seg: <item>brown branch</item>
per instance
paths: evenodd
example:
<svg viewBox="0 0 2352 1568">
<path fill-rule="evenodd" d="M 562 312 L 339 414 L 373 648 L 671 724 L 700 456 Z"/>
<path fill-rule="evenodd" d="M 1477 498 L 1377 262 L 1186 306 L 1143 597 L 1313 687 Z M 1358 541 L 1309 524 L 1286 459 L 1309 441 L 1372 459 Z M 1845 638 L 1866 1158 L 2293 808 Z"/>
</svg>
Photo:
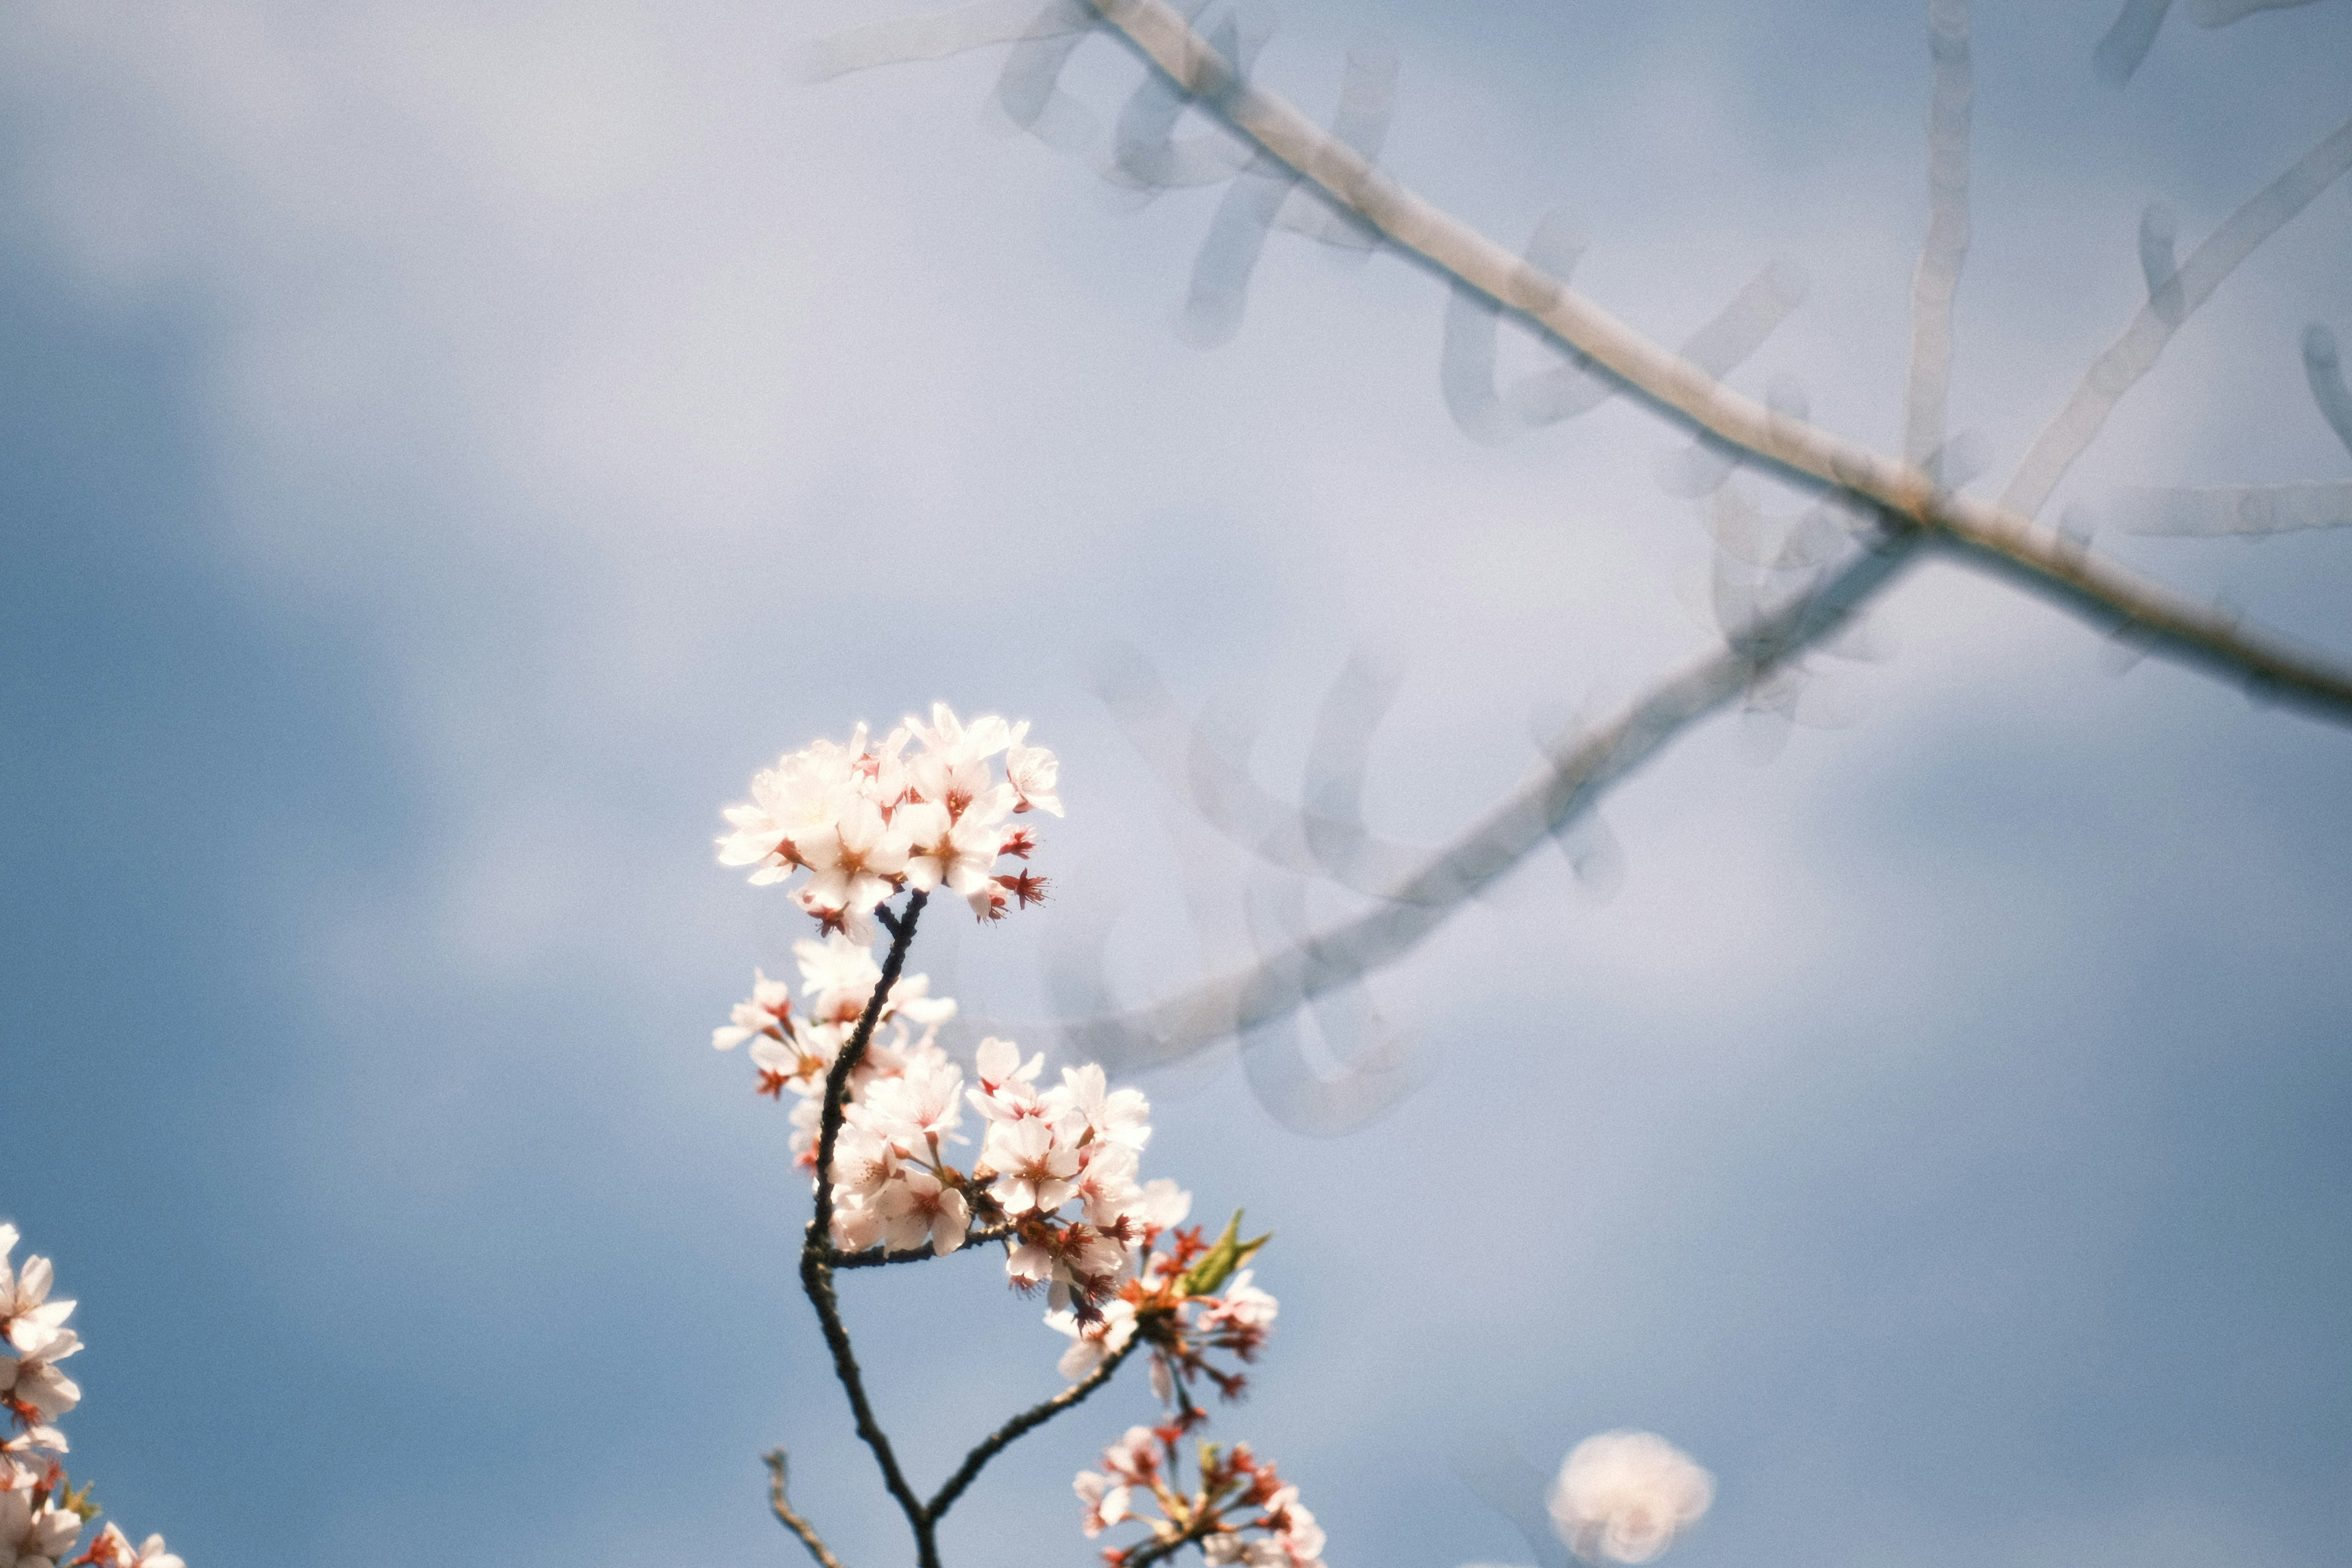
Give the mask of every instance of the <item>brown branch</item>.
<svg viewBox="0 0 2352 1568">
<path fill-rule="evenodd" d="M 842 1321 L 829 1268 L 819 1252 L 812 1248 L 803 1251 L 801 1272 L 804 1289 L 817 1313 L 837 1377 L 849 1398 L 857 1434 L 874 1454 L 887 1489 L 905 1513 L 918 1538 L 919 1560 L 925 1568 L 936 1568 L 922 1503 L 905 1479 L 887 1436 L 880 1428 L 863 1384 L 862 1373 Z"/>
<path fill-rule="evenodd" d="M 1054 1396 L 1013 1416 L 974 1447 L 926 1506 L 929 1518 L 935 1522 L 965 1490 L 989 1460 L 1026 1433 L 1081 1402 L 1109 1381 L 1121 1363 L 1141 1342 L 1132 1339 L 1118 1351 L 1109 1353 L 1088 1376 Z"/>
<path fill-rule="evenodd" d="M 1169 79 L 1280 163 L 1401 248 L 1556 335 L 1654 405 L 1787 477 L 1838 488 L 1957 544 L 1979 563 L 1995 563 L 2179 659 L 2242 676 L 2273 699 L 2299 704 L 2340 721 L 2352 721 L 2352 670 L 2275 637 L 2244 630 L 2233 616 L 2200 605 L 2085 551 L 2021 510 L 1940 489 L 1929 474 L 1741 395 L 1396 182 L 1278 96 L 1250 84 L 1164 0 L 1090 0 L 1103 18 Z M 2183 310 L 2200 301 L 2241 259 L 2352 162 L 2352 123 L 2347 123 L 2225 224 L 2184 269 Z"/>
<path fill-rule="evenodd" d="M 877 984 L 850 1039 L 845 1043 L 827 1073 L 817 1140 L 815 1203 L 805 1247 L 830 1255 L 830 1225 L 835 1198 L 831 1165 L 843 1117 L 849 1077 L 863 1058 L 887 998 L 900 973 L 927 893 L 919 889 L 912 892 L 903 915 L 892 917 L 885 910 L 877 910 L 893 936 Z"/>
<path fill-rule="evenodd" d="M 1172 1537 L 1154 1541 L 1139 1547 L 1123 1561 L 1123 1568 L 1148 1568 L 1149 1564 L 1166 1561 L 1188 1544 L 1198 1544 L 1211 1531 L 1206 1527 L 1214 1522 L 1214 1515 L 1204 1512 L 1202 1517 Z"/>
<path fill-rule="evenodd" d="M 940 1255 L 929 1246 L 894 1251 L 876 1247 L 851 1254 L 828 1248 L 826 1262 L 836 1268 L 856 1268 L 928 1261 Z M 968 1233 L 959 1251 L 967 1251 L 986 1243 L 1006 1239 L 1013 1234 L 1013 1226 L 1008 1224 Z"/>
<path fill-rule="evenodd" d="M 828 1072 L 817 1140 L 817 1179 L 814 1211 L 804 1238 L 800 1270 L 804 1290 L 817 1314 L 837 1376 L 849 1398 L 857 1434 L 875 1456 L 886 1485 L 916 1531 L 920 1568 L 937 1568 L 936 1552 L 923 1505 L 905 1479 L 887 1437 L 875 1417 L 839 1309 L 832 1277 L 830 1231 L 834 1197 L 831 1166 L 845 1107 L 848 1079 L 867 1048 L 883 1007 L 899 974 L 927 895 L 917 889 L 891 928 L 893 938 L 877 984 L 856 1028 Z"/>
<path fill-rule="evenodd" d="M 784 1450 L 777 1449 L 763 1457 L 771 1474 L 770 1499 L 772 1512 L 798 1537 L 822 1568 L 842 1568 L 840 1562 L 824 1544 L 809 1523 L 791 1507 L 787 1494 L 786 1482 L 787 1458 Z"/>
<path fill-rule="evenodd" d="M 928 1505 L 913 1492 L 874 1413 L 840 1310 L 832 1273 L 836 1267 L 856 1268 L 919 1261 L 934 1255 L 927 1248 L 842 1254 L 829 1243 L 833 1205 L 832 1160 L 845 1110 L 849 1078 L 865 1054 L 888 994 L 899 977 L 927 895 L 914 891 L 902 913 L 881 921 L 893 938 L 877 984 L 856 1030 L 828 1072 L 818 1132 L 816 1203 L 801 1253 L 803 1287 L 818 1316 L 837 1377 L 850 1400 L 857 1434 L 874 1454 L 887 1489 L 908 1520 L 916 1538 L 919 1568 L 939 1568 L 935 1524 L 990 1459 L 1023 1435 L 1079 1402 L 1108 1382 L 1134 1343 L 1109 1356 L 1088 1377 L 1055 1396 L 1013 1417 L 974 1447 Z M 839 1568 L 807 1525 L 791 1511 L 783 1494 L 782 1452 L 769 1457 L 772 1471 L 772 1507 L 827 1568 Z M 971 1235 L 971 1242 L 1003 1239 L 1011 1226 L 999 1225 Z"/>
</svg>

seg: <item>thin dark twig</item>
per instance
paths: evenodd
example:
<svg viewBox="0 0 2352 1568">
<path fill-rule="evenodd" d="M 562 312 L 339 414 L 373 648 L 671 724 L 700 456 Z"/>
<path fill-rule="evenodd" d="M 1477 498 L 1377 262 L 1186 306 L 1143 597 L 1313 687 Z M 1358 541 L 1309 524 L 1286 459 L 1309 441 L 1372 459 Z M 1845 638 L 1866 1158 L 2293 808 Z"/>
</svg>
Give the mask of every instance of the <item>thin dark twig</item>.
<svg viewBox="0 0 2352 1568">
<path fill-rule="evenodd" d="M 850 1400 L 857 1434 L 874 1453 L 887 1487 L 916 1531 L 920 1543 L 926 1540 L 925 1521 L 921 1503 L 904 1477 L 888 1439 L 880 1427 L 863 1386 L 862 1374 L 842 1321 L 829 1268 L 818 1252 L 804 1251 L 801 1271 L 804 1289 L 818 1315 L 836 1373 Z M 920 1557 L 926 1568 L 933 1568 L 935 1560 L 927 1550 Z"/>
<path fill-rule="evenodd" d="M 792 1508 L 787 1495 L 786 1474 L 787 1461 L 785 1452 L 779 1448 L 763 1457 L 771 1474 L 770 1497 L 772 1510 L 779 1520 L 798 1537 L 822 1568 L 842 1568 L 840 1562 L 824 1544 L 809 1523 Z"/>
<path fill-rule="evenodd" d="M 898 978 L 926 894 L 917 889 L 897 924 L 877 987 L 856 1028 L 828 1072 L 817 1141 L 817 1183 L 814 1209 L 802 1252 L 801 1273 L 803 1288 L 818 1316 L 836 1373 L 851 1404 L 858 1436 L 873 1451 L 887 1489 L 916 1531 L 920 1568 L 937 1568 L 937 1557 L 923 1505 L 905 1479 L 887 1437 L 875 1417 L 839 1309 L 832 1278 L 830 1232 L 834 1198 L 831 1165 L 844 1110 L 848 1078 L 866 1052 L 889 992 Z"/>
<path fill-rule="evenodd" d="M 879 908 L 876 912 L 887 922 L 893 938 L 877 985 L 854 1032 L 827 1072 L 816 1152 L 816 1196 L 806 1245 L 821 1255 L 830 1253 L 830 1226 L 834 1200 L 831 1164 L 844 1113 L 849 1076 L 862 1060 L 889 994 L 899 976 L 927 893 L 919 889 L 910 894 L 904 916 L 894 918 Z"/>
<path fill-rule="evenodd" d="M 1015 1440 L 1066 1410 L 1075 1406 L 1109 1381 L 1121 1363 L 1142 1342 L 1131 1338 L 1126 1346 L 1108 1355 L 1091 1374 L 1057 1394 L 1013 1416 L 975 1447 L 931 1500 L 926 1511 L 935 1522 L 974 1479 L 988 1461 Z"/>
<path fill-rule="evenodd" d="M 895 1251 L 873 1248 L 849 1254 L 829 1249 L 826 1260 L 831 1267 L 837 1268 L 856 1268 L 922 1262 L 941 1255 L 927 1246 Z M 1007 1239 L 1013 1235 L 1013 1227 L 1007 1224 L 969 1233 L 959 1251 L 970 1251 L 983 1244 Z"/>
<path fill-rule="evenodd" d="M 1197 1543 L 1207 1532 L 1203 1527 L 1214 1517 L 1204 1513 L 1202 1519 L 1189 1526 L 1173 1538 L 1154 1542 L 1141 1548 L 1125 1560 L 1125 1568 L 1146 1568 L 1150 1564 L 1164 1561 L 1171 1557 L 1185 1545 Z"/>
<path fill-rule="evenodd" d="M 888 1490 L 905 1514 L 916 1537 L 919 1568 L 938 1568 L 936 1521 L 993 1456 L 1031 1429 L 1077 1404 L 1107 1382 L 1134 1345 L 1109 1355 L 1088 1377 L 1055 1396 L 1013 1417 L 974 1448 L 928 1505 L 916 1496 L 875 1415 L 840 1311 L 833 1279 L 833 1269 L 919 1261 L 934 1255 L 927 1248 L 841 1254 L 829 1243 L 834 1195 L 830 1169 L 845 1104 L 848 1079 L 863 1058 L 889 994 L 899 976 L 926 895 L 916 890 L 898 917 L 877 910 L 893 938 L 878 982 L 859 1024 L 828 1073 L 817 1141 L 817 1184 L 815 1208 L 803 1247 L 801 1271 L 804 1289 L 817 1313 L 838 1378 L 848 1395 L 859 1436 L 873 1452 Z M 771 1496 L 780 1519 L 797 1531 L 827 1568 L 839 1567 L 782 1500 L 780 1455 L 771 1458 L 779 1478 Z M 999 1240 L 1010 1234 L 1010 1226 L 989 1227 L 969 1238 L 973 1241 Z"/>
</svg>

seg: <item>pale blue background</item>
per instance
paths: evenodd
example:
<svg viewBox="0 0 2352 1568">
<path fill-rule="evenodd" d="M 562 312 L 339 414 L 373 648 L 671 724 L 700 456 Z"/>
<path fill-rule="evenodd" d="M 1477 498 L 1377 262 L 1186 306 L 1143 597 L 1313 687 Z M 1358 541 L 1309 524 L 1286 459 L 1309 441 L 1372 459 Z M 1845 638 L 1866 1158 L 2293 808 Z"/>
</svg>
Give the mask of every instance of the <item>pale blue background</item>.
<svg viewBox="0 0 2352 1568">
<path fill-rule="evenodd" d="M 791 46 L 881 13 L 869 6 L 58 3 L 0 21 L 0 1080 L 11 1147 L 0 1204 L 82 1300 L 76 1473 L 199 1565 L 797 1562 L 762 1506 L 758 1452 L 791 1444 L 805 1504 L 854 1565 L 903 1559 L 793 1283 L 783 1119 L 702 1042 L 798 926 L 709 857 L 718 812 L 776 752 L 940 698 L 1036 720 L 1071 803 L 1043 858 L 1067 902 L 918 956 L 997 1012 L 1035 1015 L 1055 916 L 1122 910 L 1112 967 L 1135 999 L 1190 976 L 1164 795 L 1087 691 L 1103 642 L 1133 641 L 1191 702 L 1240 691 L 1266 710 L 1265 783 L 1290 788 L 1315 700 L 1353 648 L 1377 647 L 1408 672 L 1369 799 L 1383 832 L 1433 842 L 1507 788 L 1531 759 L 1530 715 L 1620 697 L 1703 643 L 1704 533 L 1647 476 L 1668 435 L 1621 407 L 1496 450 L 1463 439 L 1437 395 L 1440 289 L 1390 258 L 1353 270 L 1278 236 L 1234 342 L 1202 355 L 1171 327 L 1213 194 L 1133 205 L 985 110 L 998 55 L 800 83 Z M 2338 1562 L 2352 1521 L 2351 737 L 2167 666 L 2104 674 L 2098 634 L 2010 588 L 1936 566 L 1885 602 L 1892 663 L 1832 668 L 1816 689 L 1849 727 L 1800 730 L 1759 769 L 1733 721 L 1693 736 L 1609 802 L 1626 879 L 1597 903 L 1547 857 L 1374 987 L 1426 1048 L 1430 1081 L 1370 1131 L 1320 1143 L 1269 1121 L 1228 1062 L 1160 1079 L 1150 1167 L 1278 1231 L 1259 1274 L 1284 1309 L 1255 1400 L 1226 1421 L 1301 1483 L 1341 1564 L 1527 1561 L 1528 1549 L 1447 1472 L 1452 1447 L 1484 1432 L 1547 1468 L 1585 1433 L 1631 1424 L 1667 1433 L 1718 1474 L 1717 1510 L 1672 1560 L 1692 1568 L 2293 1568 Z M 1351 38 L 1379 33 L 1403 61 L 1391 167 L 1509 245 L 1562 205 L 1594 236 L 1580 283 L 1670 342 L 1776 257 L 1805 268 L 1812 296 L 1737 381 L 1797 374 L 1833 428 L 1893 441 L 1924 195 L 1925 7 L 1894 4 L 1348 5 L 1288 3 L 1265 76 L 1322 114 Z M 2319 4 L 2207 32 L 2175 16 L 2125 92 L 2090 69 L 2106 5 L 1980 4 L 1975 248 L 1961 300 L 1955 413 L 2004 469 L 2138 301 L 2137 212 L 2166 199 L 2190 244 L 2351 110 L 2352 5 Z M 2237 275 L 2060 494 L 2099 510 L 2123 484 L 2328 480 L 2352 470 L 2303 391 L 2296 338 L 2315 320 L 2352 334 L 2352 192 L 2333 189 Z M 923 1477 L 1052 1378 L 1057 1341 L 978 1258 L 846 1288 L 880 1399 Z M 1067 1477 L 1146 1406 L 1125 1384 L 1008 1457 L 952 1518 L 951 1562 L 1083 1563 Z M 2157 573 L 2352 649 L 2352 537 L 2111 543 Z M 1066 84 L 1108 118 L 1137 67 L 1092 44 Z"/>
</svg>

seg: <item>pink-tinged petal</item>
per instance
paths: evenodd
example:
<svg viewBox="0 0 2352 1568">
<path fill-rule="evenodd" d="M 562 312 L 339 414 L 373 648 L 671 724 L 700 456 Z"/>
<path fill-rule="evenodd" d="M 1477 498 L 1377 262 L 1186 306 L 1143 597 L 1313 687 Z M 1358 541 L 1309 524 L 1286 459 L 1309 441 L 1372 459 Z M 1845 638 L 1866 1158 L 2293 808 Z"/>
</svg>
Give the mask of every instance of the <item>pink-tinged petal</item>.
<svg viewBox="0 0 2352 1568">
<path fill-rule="evenodd" d="M 943 1195 L 932 1222 L 932 1244 L 935 1255 L 944 1256 L 960 1248 L 964 1243 L 970 1222 L 969 1207 L 961 1192 L 950 1191 Z"/>
</svg>

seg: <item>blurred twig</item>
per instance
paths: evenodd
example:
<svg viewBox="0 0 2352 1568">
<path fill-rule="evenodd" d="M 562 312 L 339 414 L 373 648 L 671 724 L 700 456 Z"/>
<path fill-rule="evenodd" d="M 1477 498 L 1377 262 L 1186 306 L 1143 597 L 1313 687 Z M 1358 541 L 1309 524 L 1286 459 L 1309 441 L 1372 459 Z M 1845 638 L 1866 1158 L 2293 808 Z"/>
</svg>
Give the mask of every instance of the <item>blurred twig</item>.
<svg viewBox="0 0 2352 1568">
<path fill-rule="evenodd" d="M 1556 335 L 1655 405 L 1770 470 L 1848 491 L 1959 548 L 1964 557 L 2000 568 L 2171 658 L 2246 679 L 2273 700 L 2299 704 L 2341 721 L 2352 721 L 2352 670 L 2173 592 L 2032 521 L 2032 514 L 2129 384 L 2150 366 L 2177 322 L 2146 308 L 2029 455 L 2000 506 L 1938 488 L 1931 474 L 1769 409 L 1643 337 L 1594 304 L 1403 186 L 1281 98 L 1251 83 L 1163 0 L 1091 0 L 1105 20 L 1180 89 L 1239 131 L 1273 160 L 1397 247 Z M 2239 261 L 2352 163 L 2352 122 L 2346 123 L 2237 213 L 2181 268 L 2182 316 L 2194 310 Z"/>
<path fill-rule="evenodd" d="M 794 1510 L 789 1500 L 787 1489 L 787 1456 L 783 1449 L 776 1449 L 764 1456 L 764 1461 L 771 1473 L 770 1498 L 772 1512 L 798 1537 L 822 1568 L 842 1568 L 840 1562 L 824 1544 L 808 1521 Z"/>
<path fill-rule="evenodd" d="M 1175 1059 L 1201 1046 L 1256 1028 L 1402 957 L 1450 918 L 1466 899 L 1498 879 L 1693 722 L 1739 699 L 1753 684 L 1845 624 L 1858 605 L 1885 585 L 1915 557 L 1923 534 L 1905 529 L 1860 552 L 1826 582 L 1759 622 L 1751 631 L 1662 682 L 1617 714 L 1563 745 L 1540 773 L 1449 843 L 1422 858 L 1370 911 L 1270 952 L 1240 972 L 1213 978 L 1146 1006 L 1067 1021 L 1059 1027 L 1074 1047 L 1118 1068 L 1132 1070 Z"/>
</svg>

